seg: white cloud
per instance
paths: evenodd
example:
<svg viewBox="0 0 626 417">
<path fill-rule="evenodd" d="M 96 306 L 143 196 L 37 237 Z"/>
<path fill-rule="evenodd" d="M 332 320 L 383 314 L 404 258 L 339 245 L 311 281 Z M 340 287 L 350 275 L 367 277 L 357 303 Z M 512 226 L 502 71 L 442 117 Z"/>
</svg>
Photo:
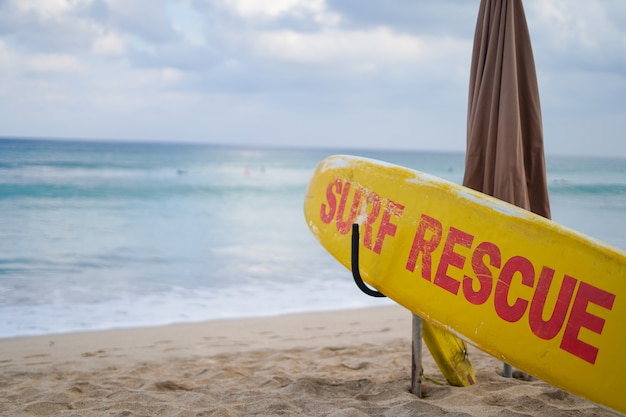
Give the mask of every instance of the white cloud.
<svg viewBox="0 0 626 417">
<path fill-rule="evenodd" d="M 437 66 L 449 59 L 455 60 L 458 54 L 470 47 L 470 43 L 461 39 L 447 38 L 430 38 L 398 33 L 388 28 L 380 27 L 368 30 L 349 30 L 329 29 L 312 33 L 303 33 L 287 30 L 267 32 L 256 35 L 254 40 L 257 52 L 275 59 L 297 63 L 323 65 L 340 64 L 342 69 L 359 71 L 375 70 L 384 67 L 391 67 L 399 64 L 407 66 L 411 65 L 423 68 L 430 66 Z"/>
<path fill-rule="evenodd" d="M 622 24 L 617 24 L 614 13 L 626 15 L 626 2 L 613 3 L 608 8 L 610 2 L 606 2 L 582 0 L 542 0 L 531 3 L 530 13 L 533 25 L 530 29 L 536 32 L 537 45 L 538 49 L 548 46 L 558 54 L 572 56 L 579 55 L 583 51 L 590 53 L 601 51 L 624 54 L 626 50 L 626 27 Z"/>
<path fill-rule="evenodd" d="M 91 3 L 93 0 L 22 0 L 14 2 L 19 11 L 30 13 L 34 13 L 43 18 L 53 18 L 58 17 L 78 6 Z"/>
<path fill-rule="evenodd" d="M 325 24 L 337 24 L 340 19 L 338 15 L 329 11 L 327 6 L 325 0 L 226 0 L 222 0 L 223 4 L 240 15 L 247 18 L 274 19 L 286 16 L 291 16 L 301 18 L 312 16 L 315 22 Z"/>
<path fill-rule="evenodd" d="M 68 54 L 39 54 L 28 57 L 25 63 L 27 69 L 34 72 L 43 73 L 63 73 L 80 71 L 84 69 L 84 64 L 75 56 Z"/>
<path fill-rule="evenodd" d="M 0 68 L 5 67 L 5 68 L 9 66 L 9 64 L 12 60 L 12 55 L 13 55 L 9 48 L 7 47 L 5 42 L 1 39 L 0 40 Z"/>
<path fill-rule="evenodd" d="M 160 88 L 168 84 L 180 81 L 185 77 L 185 73 L 179 69 L 168 67 L 162 67 L 164 68 L 146 69 L 137 69 L 132 72 L 132 82 L 136 87 L 143 88 L 147 88 L 153 91 L 159 91 Z M 127 82 L 131 80 L 126 80 Z"/>
<path fill-rule="evenodd" d="M 169 68 L 165 68 L 161 69 L 160 74 L 161 79 L 166 82 L 175 82 L 179 81 L 184 77 L 184 73 L 181 71 L 177 69 L 167 67 Z"/>
<path fill-rule="evenodd" d="M 12 49 L 4 42 L 0 38 L 0 69 L 6 77 L 10 72 L 13 77 L 19 77 L 26 73 L 37 74 L 37 76 L 43 76 L 49 74 L 76 73 L 85 69 L 85 65 L 75 56 L 70 54 L 44 53 L 27 54 L 18 52 Z"/>
<path fill-rule="evenodd" d="M 570 7 L 572 0 L 567 1 L 559 0 L 541 0 L 543 1 L 534 3 L 535 11 L 537 14 L 538 20 L 547 31 L 550 36 L 550 40 L 562 46 L 574 43 L 586 47 L 592 47 L 596 42 L 597 34 L 596 30 L 605 30 L 606 24 L 603 14 L 604 11 L 602 5 L 598 2 L 589 1 L 581 2 L 575 10 Z"/>
<path fill-rule="evenodd" d="M 290 61 L 308 63 L 315 63 L 329 61 L 359 61 L 363 62 L 386 61 L 401 61 L 412 60 L 418 57 L 425 47 L 423 42 L 418 38 L 406 35 L 396 34 L 385 28 L 380 28 L 374 30 L 364 31 L 326 30 L 314 33 L 302 33 L 289 30 L 262 33 L 257 40 L 257 46 L 259 50 L 279 59 Z"/>
<path fill-rule="evenodd" d="M 126 51 L 126 42 L 124 38 L 119 34 L 113 32 L 104 33 L 95 39 L 92 46 L 92 50 L 95 54 L 102 55 L 123 55 Z"/>
</svg>

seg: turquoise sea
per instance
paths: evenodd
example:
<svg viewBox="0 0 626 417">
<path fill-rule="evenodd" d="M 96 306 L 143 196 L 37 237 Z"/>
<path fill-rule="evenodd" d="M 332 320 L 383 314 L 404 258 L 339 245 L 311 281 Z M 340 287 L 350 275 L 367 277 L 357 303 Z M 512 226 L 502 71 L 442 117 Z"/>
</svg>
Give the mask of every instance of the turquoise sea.
<svg viewBox="0 0 626 417">
<path fill-rule="evenodd" d="M 0 139 L 0 337 L 144 326 L 215 319 L 245 317 L 380 305 L 391 301 L 366 297 L 353 284 L 351 274 L 323 250 L 308 230 L 301 209 L 308 179 L 317 163 L 330 154 L 345 153 L 379 159 L 420 170 L 458 183 L 462 182 L 464 154 L 411 151 L 391 151 L 249 148 L 204 145 L 59 141 Z M 626 160 L 620 159 L 546 156 L 553 220 L 626 250 Z"/>
</svg>

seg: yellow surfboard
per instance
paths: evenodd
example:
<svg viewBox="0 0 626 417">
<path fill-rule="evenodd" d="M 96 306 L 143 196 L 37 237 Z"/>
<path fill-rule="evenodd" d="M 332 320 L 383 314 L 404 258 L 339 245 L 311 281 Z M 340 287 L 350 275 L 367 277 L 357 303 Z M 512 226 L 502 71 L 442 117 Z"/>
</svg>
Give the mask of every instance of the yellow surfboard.
<svg viewBox="0 0 626 417">
<path fill-rule="evenodd" d="M 312 232 L 320 242 L 338 261 L 350 269 L 352 224 L 358 224 L 360 231 L 360 274 L 366 283 L 428 321 L 448 330 L 501 360 L 560 388 L 622 413 L 626 413 L 625 377 L 626 357 L 623 351 L 626 346 L 626 253 L 509 204 L 475 191 L 420 172 L 373 160 L 348 156 L 332 156 L 319 163 L 308 187 L 304 204 L 305 217 Z"/>
</svg>

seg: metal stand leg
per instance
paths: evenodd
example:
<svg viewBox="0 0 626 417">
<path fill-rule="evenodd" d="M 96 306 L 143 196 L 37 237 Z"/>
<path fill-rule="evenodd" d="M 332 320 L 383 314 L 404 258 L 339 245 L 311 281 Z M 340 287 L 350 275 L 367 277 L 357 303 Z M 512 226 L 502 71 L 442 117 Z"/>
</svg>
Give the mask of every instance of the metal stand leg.
<svg viewBox="0 0 626 417">
<path fill-rule="evenodd" d="M 422 392 L 421 385 L 423 369 L 422 368 L 422 360 L 421 356 L 422 346 L 422 318 L 414 314 L 412 316 L 412 371 L 411 392 L 418 397 L 422 399 Z"/>
</svg>

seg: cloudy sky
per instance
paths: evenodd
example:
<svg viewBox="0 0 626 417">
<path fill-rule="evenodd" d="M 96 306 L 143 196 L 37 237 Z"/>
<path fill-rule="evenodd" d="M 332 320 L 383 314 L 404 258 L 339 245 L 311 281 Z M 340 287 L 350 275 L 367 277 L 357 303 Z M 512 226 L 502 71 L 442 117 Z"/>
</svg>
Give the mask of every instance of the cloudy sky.
<svg viewBox="0 0 626 417">
<path fill-rule="evenodd" d="M 464 151 L 469 70 L 479 0 L 10 0 L 0 0 L 0 136 L 173 141 L 266 145 L 329 146 Z M 533 41 L 543 112 L 546 152 L 552 154 L 593 154 L 626 156 L 626 0 L 524 0 L 525 9 Z"/>
</svg>

